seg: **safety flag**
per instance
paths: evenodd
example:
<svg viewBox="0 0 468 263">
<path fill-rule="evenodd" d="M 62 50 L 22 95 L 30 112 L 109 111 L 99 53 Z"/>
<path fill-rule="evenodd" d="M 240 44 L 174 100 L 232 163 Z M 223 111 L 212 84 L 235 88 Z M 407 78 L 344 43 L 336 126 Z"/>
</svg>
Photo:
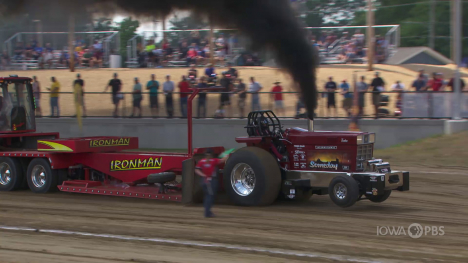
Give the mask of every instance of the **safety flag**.
<svg viewBox="0 0 468 263">
<path fill-rule="evenodd" d="M 228 155 L 232 153 L 237 149 L 233 148 L 228 150 L 227 150 L 220 154 L 218 158 L 221 158 L 219 159 L 223 158 Z"/>
</svg>

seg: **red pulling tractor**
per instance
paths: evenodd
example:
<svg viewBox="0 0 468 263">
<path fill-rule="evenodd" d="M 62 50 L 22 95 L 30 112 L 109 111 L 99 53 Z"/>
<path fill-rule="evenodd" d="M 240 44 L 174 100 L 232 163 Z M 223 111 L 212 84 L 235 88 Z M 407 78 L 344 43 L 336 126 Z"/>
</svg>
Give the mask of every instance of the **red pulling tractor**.
<svg viewBox="0 0 468 263">
<path fill-rule="evenodd" d="M 206 149 L 202 148 L 192 149 L 192 102 L 200 90 L 195 90 L 188 99 L 188 153 L 138 152 L 138 137 L 89 137 L 60 139 L 58 133 L 36 133 L 34 113 L 35 105 L 30 78 L 12 76 L 0 79 L 2 91 L 0 101 L 0 191 L 11 191 L 27 187 L 35 193 L 44 193 L 57 190 L 68 192 L 169 200 L 187 203 L 201 201 L 201 190 L 194 171 L 195 162 L 201 158 Z M 232 202 L 238 205 L 269 205 L 279 198 L 306 200 L 313 194 L 329 194 L 333 202 L 342 207 L 351 206 L 364 196 L 374 202 L 382 202 L 388 198 L 392 190 L 409 191 L 409 172 L 391 171 L 389 164 L 373 158 L 374 134 L 361 132 L 315 132 L 297 128 L 283 129 L 277 117 L 270 111 L 256 111 L 249 114 L 247 128 L 248 136 L 236 138 L 237 142 L 248 145 L 231 154 L 224 167 L 220 167 L 219 174 L 222 187 Z M 219 154 L 224 151 L 224 147 L 213 147 L 214 153 Z"/>
</svg>

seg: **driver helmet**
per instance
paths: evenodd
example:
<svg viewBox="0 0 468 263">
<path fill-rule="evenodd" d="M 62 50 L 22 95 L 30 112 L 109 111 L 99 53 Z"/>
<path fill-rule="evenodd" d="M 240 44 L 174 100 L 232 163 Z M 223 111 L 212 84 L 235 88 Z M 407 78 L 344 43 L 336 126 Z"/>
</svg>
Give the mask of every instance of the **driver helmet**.
<svg viewBox="0 0 468 263">
<path fill-rule="evenodd" d="M 257 123 L 259 126 L 259 127 L 261 134 L 270 134 L 269 127 L 269 123 L 268 119 L 263 116 L 260 116 L 257 121 Z"/>
</svg>

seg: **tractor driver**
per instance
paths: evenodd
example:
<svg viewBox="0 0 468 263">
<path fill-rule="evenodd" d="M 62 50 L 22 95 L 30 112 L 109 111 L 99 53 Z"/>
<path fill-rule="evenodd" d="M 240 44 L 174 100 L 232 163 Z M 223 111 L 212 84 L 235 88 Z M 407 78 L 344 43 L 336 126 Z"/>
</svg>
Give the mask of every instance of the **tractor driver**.
<svg viewBox="0 0 468 263">
<path fill-rule="evenodd" d="M 272 133 L 270 130 L 269 123 L 268 119 L 262 116 L 260 117 L 259 117 L 257 121 L 259 128 L 259 133 L 260 135 L 264 135 L 268 136 L 273 134 Z"/>
<path fill-rule="evenodd" d="M 225 162 L 229 155 L 227 154 L 221 159 L 215 158 L 214 154 L 212 149 L 207 149 L 205 153 L 205 158 L 199 161 L 196 167 L 195 173 L 201 177 L 201 183 L 203 188 L 204 194 L 204 207 L 205 211 L 204 214 L 207 218 L 215 216 L 211 211 L 212 206 L 216 195 L 219 183 L 218 181 L 217 174 L 218 165 Z"/>
</svg>

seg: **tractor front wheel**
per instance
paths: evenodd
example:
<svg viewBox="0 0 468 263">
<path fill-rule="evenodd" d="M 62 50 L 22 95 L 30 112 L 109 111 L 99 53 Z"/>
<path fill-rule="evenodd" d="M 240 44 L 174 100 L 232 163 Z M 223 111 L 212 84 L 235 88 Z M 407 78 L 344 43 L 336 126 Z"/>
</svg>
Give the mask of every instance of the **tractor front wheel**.
<svg viewBox="0 0 468 263">
<path fill-rule="evenodd" d="M 336 176 L 331 182 L 329 186 L 328 192 L 332 201 L 337 205 L 344 208 L 349 207 L 355 204 L 359 197 L 359 188 L 358 184 L 355 179 L 349 176 Z"/>
<path fill-rule="evenodd" d="M 277 162 L 270 153 L 260 148 L 254 147 L 245 147 L 233 153 L 229 158 L 223 171 L 223 181 L 225 190 L 230 200 L 236 205 L 251 206 L 256 206 L 269 205 L 275 201 L 279 193 L 281 185 L 281 174 Z"/>
<path fill-rule="evenodd" d="M 28 185 L 31 190 L 36 193 L 43 193 L 52 192 L 57 190 L 58 178 L 58 170 L 52 170 L 50 164 L 47 159 L 41 158 L 34 158 L 30 163 L 28 167 L 27 175 Z"/>
<path fill-rule="evenodd" d="M 21 187 L 23 180 L 23 171 L 19 160 L 7 157 L 0 157 L 0 191 L 12 191 L 17 190 Z"/>
</svg>

